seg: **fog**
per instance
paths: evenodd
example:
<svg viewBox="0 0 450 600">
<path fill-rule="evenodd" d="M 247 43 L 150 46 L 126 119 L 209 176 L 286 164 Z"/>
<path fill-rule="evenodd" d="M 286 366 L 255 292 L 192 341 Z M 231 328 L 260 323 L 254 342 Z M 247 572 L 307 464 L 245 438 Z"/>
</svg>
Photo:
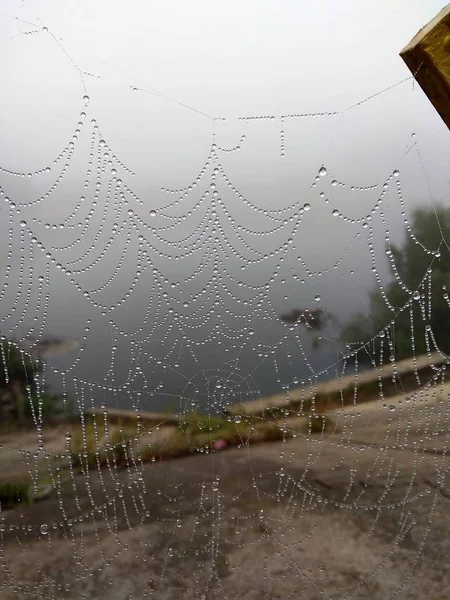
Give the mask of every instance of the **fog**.
<svg viewBox="0 0 450 600">
<path fill-rule="evenodd" d="M 0 165 L 0 232 L 1 334 L 21 341 L 24 337 L 56 335 L 78 340 L 82 349 L 49 359 L 45 375 L 55 390 L 65 385 L 78 402 L 155 409 L 167 408 L 180 395 L 205 409 L 281 391 L 311 378 L 335 376 L 341 372 L 339 328 L 354 312 L 367 312 L 367 292 L 376 284 L 366 227 L 368 215 L 378 273 L 384 282 L 392 277 L 385 253 L 385 237 L 400 243 L 406 230 L 396 182 L 400 184 L 407 218 L 417 204 L 448 201 L 450 181 L 448 165 L 449 145 L 448 130 L 398 55 L 418 30 L 440 10 L 444 3 L 411 1 L 229 2 L 222 6 L 204 2 L 135 2 L 131 7 L 119 2 L 5 2 L 0 12 L 0 69 L 2 75 Z M 285 309 L 319 307 L 337 319 L 322 334 L 328 339 L 314 350 L 311 335 L 304 326 L 287 327 L 277 318 Z"/>
</svg>

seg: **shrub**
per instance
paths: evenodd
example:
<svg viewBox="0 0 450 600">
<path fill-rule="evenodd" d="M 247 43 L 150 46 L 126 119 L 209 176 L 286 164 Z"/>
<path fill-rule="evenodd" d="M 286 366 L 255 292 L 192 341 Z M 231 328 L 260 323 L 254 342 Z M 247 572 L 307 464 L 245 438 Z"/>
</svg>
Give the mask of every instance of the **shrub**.
<svg viewBox="0 0 450 600">
<path fill-rule="evenodd" d="M 113 427 L 106 441 L 105 439 L 105 448 L 107 443 L 109 451 L 112 451 L 112 455 L 113 461 L 117 464 L 125 464 L 130 452 L 133 440 L 136 435 L 136 428 L 129 425 L 126 427 Z"/>
<path fill-rule="evenodd" d="M 314 414 L 309 417 L 309 424 L 308 431 L 313 434 L 320 434 L 334 430 L 335 426 L 334 421 L 328 415 Z"/>
<path fill-rule="evenodd" d="M 29 397 L 25 401 L 25 416 L 32 419 L 33 411 L 36 416 L 39 411 L 39 403 L 41 406 L 42 415 L 45 419 L 47 417 L 58 416 L 67 413 L 73 413 L 73 403 L 68 399 L 64 405 L 64 399 L 61 397 L 53 394 L 43 393 L 38 396 L 34 392 L 31 396 L 31 403 Z"/>
<path fill-rule="evenodd" d="M 225 421 L 223 426 L 217 433 L 216 439 L 223 439 L 230 445 L 234 445 L 246 442 L 250 437 L 252 433 L 252 428 L 253 426 L 250 420 L 243 419 L 238 424 L 234 421 L 229 422 Z"/>
<path fill-rule="evenodd" d="M 129 425 L 126 427 L 120 427 L 116 426 L 109 428 L 107 437 L 104 422 L 92 415 L 88 415 L 85 420 L 85 434 L 84 438 L 81 423 L 72 428 L 72 437 L 70 447 L 73 467 L 94 466 L 104 466 L 109 460 L 114 464 L 125 464 L 128 455 L 133 441 L 136 434 L 136 427 Z"/>
<path fill-rule="evenodd" d="M 262 435 L 261 436 L 261 441 L 279 441 L 287 438 L 291 435 L 289 431 L 283 431 L 277 423 L 264 423 L 257 427 L 258 434 Z"/>
<path fill-rule="evenodd" d="M 70 449 L 73 467 L 82 467 L 86 461 L 88 466 L 93 466 L 97 464 L 97 452 L 102 465 L 105 461 L 104 452 L 101 452 L 100 443 L 104 437 L 105 433 L 104 422 L 97 423 L 94 417 L 87 417 L 85 421 L 85 436 L 83 436 L 83 431 L 80 423 L 72 428 L 71 436 Z"/>
<path fill-rule="evenodd" d="M 165 440 L 141 449 L 140 457 L 145 463 L 151 460 L 164 459 L 169 459 L 187 455 L 195 449 L 186 435 L 182 431 L 178 430 L 171 436 Z"/>
<path fill-rule="evenodd" d="M 180 423 L 180 429 L 189 436 L 193 436 L 199 433 L 204 433 L 210 431 L 216 431 L 222 427 L 227 421 L 222 417 L 195 412 L 191 413 L 187 413 L 182 419 Z"/>
<path fill-rule="evenodd" d="M 22 482 L 20 483 L 6 483 L 0 484 L 0 504 L 4 507 L 10 507 L 18 503 L 28 504 L 30 502 L 29 489 L 29 484 Z"/>
<path fill-rule="evenodd" d="M 195 415 L 191 414 L 170 437 L 159 443 L 150 445 L 145 448 L 141 449 L 140 457 L 145 463 L 151 460 L 175 458 L 185 456 L 197 450 L 206 446 L 212 447 L 217 440 L 224 440 L 228 446 L 244 443 L 249 439 L 252 429 L 251 423 L 244 420 L 238 423 L 219 417 L 211 417 L 204 415 Z M 200 418 L 195 420 L 197 416 Z"/>
</svg>

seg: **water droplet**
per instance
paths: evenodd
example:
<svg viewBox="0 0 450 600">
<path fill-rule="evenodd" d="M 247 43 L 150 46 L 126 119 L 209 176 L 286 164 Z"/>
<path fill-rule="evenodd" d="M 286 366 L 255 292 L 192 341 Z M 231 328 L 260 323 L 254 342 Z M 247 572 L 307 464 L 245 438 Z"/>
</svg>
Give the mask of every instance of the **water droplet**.
<svg viewBox="0 0 450 600">
<path fill-rule="evenodd" d="M 48 29 L 45 25 L 43 28 L 42 26 L 42 32 L 47 33 L 48 33 Z"/>
<path fill-rule="evenodd" d="M 321 300 L 321 296 L 318 294 L 317 294 L 314 299 L 315 299 L 316 302 L 319 302 Z"/>
<path fill-rule="evenodd" d="M 416 300 L 420 300 L 420 293 L 417 291 L 416 290 L 413 294 L 413 299 Z"/>
<path fill-rule="evenodd" d="M 389 407 L 388 407 L 391 412 L 394 412 L 396 409 L 395 405 L 391 404 L 390 403 Z"/>
<path fill-rule="evenodd" d="M 253 336 L 255 332 L 253 331 L 255 330 L 250 329 L 249 331 L 248 329 L 248 334 L 249 336 Z"/>
<path fill-rule="evenodd" d="M 311 207 L 312 206 L 308 203 L 305 203 L 303 207 L 303 208 L 305 211 L 309 211 Z"/>
<path fill-rule="evenodd" d="M 90 99 L 91 98 L 87 95 L 84 95 L 83 98 L 83 100 L 86 106 L 89 103 Z"/>
<path fill-rule="evenodd" d="M 327 168 L 326 170 L 325 166 L 322 166 L 319 170 L 319 172 L 318 172 L 321 177 L 323 177 L 327 175 Z"/>
<path fill-rule="evenodd" d="M 335 208 L 332 212 L 333 217 L 334 216 L 338 216 L 339 215 L 339 211 L 336 209 Z"/>
<path fill-rule="evenodd" d="M 155 217 L 156 215 L 156 211 L 152 209 L 151 211 L 150 209 L 150 213 L 149 213 L 151 217 Z"/>
<path fill-rule="evenodd" d="M 40 528 L 40 531 L 42 535 L 47 535 L 49 530 L 49 528 L 47 524 L 42 524 Z"/>
<path fill-rule="evenodd" d="M 394 170 L 393 175 L 394 177 L 398 177 L 400 173 L 399 174 L 399 170 Z"/>
<path fill-rule="evenodd" d="M 242 419 L 243 418 L 239 415 L 235 415 L 234 420 L 234 422 L 238 424 L 241 423 Z"/>
<path fill-rule="evenodd" d="M 21 222 L 20 220 L 20 226 L 22 227 L 26 227 L 27 224 L 26 221 L 22 220 Z"/>
<path fill-rule="evenodd" d="M 332 180 L 331 185 L 333 186 L 337 186 L 338 183 L 337 180 Z"/>
</svg>

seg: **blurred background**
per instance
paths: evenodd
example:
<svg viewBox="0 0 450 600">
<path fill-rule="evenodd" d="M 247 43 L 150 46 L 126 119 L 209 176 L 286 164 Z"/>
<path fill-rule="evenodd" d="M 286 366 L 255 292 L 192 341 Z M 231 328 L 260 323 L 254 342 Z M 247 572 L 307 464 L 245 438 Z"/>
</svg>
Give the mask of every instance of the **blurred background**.
<svg viewBox="0 0 450 600">
<path fill-rule="evenodd" d="M 135 2 L 132 7 L 119 2 L 21 2 L 4 0 L 0 16 L 1 69 L 0 224 L 1 335 L 45 359 L 39 380 L 56 394 L 70 397 L 78 408 L 100 404 L 140 410 L 219 410 L 238 402 L 288 390 L 309 382 L 351 373 L 354 360 L 341 359 L 352 348 L 363 348 L 361 362 L 412 355 L 408 301 L 430 267 L 440 265 L 439 290 L 449 277 L 448 247 L 442 244 L 442 227 L 449 227 L 449 139 L 446 127 L 398 55 L 414 34 L 443 7 L 439 1 L 353 2 L 229 2 L 213 9 L 208 2 Z M 363 346 L 386 326 L 384 358 L 375 345 Z M 428 349 L 423 324 L 415 337 L 419 352 Z M 413 273 L 399 266 L 403 257 L 415 254 Z M 60 344 L 45 352 L 41 344 L 51 339 Z M 435 297 L 440 311 L 448 308 L 441 294 Z M 297 309 L 297 319 L 279 319 Z M 411 240 L 415 232 L 422 246 Z"/>
</svg>

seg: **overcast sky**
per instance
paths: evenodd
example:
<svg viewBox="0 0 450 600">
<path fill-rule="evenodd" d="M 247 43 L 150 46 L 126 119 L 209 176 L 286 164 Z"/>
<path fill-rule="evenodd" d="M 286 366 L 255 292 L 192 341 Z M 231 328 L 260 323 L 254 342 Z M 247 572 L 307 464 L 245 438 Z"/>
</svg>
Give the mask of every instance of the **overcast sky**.
<svg viewBox="0 0 450 600">
<path fill-rule="evenodd" d="M 91 106 L 107 135 L 123 145 L 120 150 L 127 155 L 143 148 L 138 143 L 151 147 L 155 112 L 166 136 L 173 140 L 175 124 L 183 141 L 201 136 L 208 123 L 195 113 L 146 93 L 132 93 L 130 86 L 155 90 L 210 116 L 234 118 L 247 115 L 274 115 L 341 110 L 409 76 L 409 72 L 397 54 L 415 33 L 445 5 L 441 0 L 348 1 L 229 1 L 219 6 L 206 2 L 145 1 L 128 4 L 112 1 L 40 2 L 3 0 L 0 18 L 2 86 L 9 92 L 2 95 L 2 129 L 10 168 L 19 168 L 37 159 L 51 159 L 66 142 L 83 95 L 77 71 L 62 50 L 67 52 L 80 69 L 101 78 L 85 77 L 92 101 Z M 427 128 L 437 120 L 427 104 L 409 107 L 404 96 L 394 94 L 383 107 L 394 129 L 402 127 L 408 117 L 410 127 L 427 116 Z M 21 32 L 37 28 L 18 19 L 49 28 L 50 35 L 35 34 L 7 39 Z M 159 127 L 155 138 L 160 141 L 161 132 Z M 27 136 L 26 149 L 23 143 L 23 135 Z M 62 43 L 59 49 L 53 36 Z"/>
<path fill-rule="evenodd" d="M 87 200 L 81 217 L 86 218 L 96 183 L 84 188 L 93 125 L 97 124 L 107 149 L 136 175 L 118 167 L 119 175 L 136 196 L 132 210 L 141 221 L 132 243 L 148 222 L 162 229 L 193 207 L 211 182 L 209 171 L 178 212 L 162 209 L 174 196 L 160 190 L 189 187 L 201 173 L 214 143 L 227 150 L 240 146 L 240 151 L 218 151 L 218 158 L 228 180 L 251 205 L 266 210 L 283 209 L 299 202 L 312 205 L 292 238 L 297 252 L 312 270 L 332 269 L 302 288 L 292 277 L 297 258 L 286 259 L 285 286 L 273 285 L 268 293 L 277 312 L 301 302 L 307 305 L 319 294 L 324 308 L 344 316 L 364 307 L 363 298 L 373 283 L 367 243 L 361 228 L 331 215 L 334 207 L 351 220 L 368 215 L 388 177 L 398 168 L 407 211 L 420 202 L 448 201 L 450 186 L 448 131 L 398 55 L 401 49 L 446 4 L 439 0 L 352 0 L 228 1 L 223 3 L 172 1 L 156 2 L 3 0 L 0 12 L 0 66 L 2 89 L 0 104 L 0 166 L 13 172 L 30 173 L 53 166 L 50 174 L 21 178 L 0 172 L 0 186 L 18 206 L 42 196 L 54 182 L 66 158 L 56 166 L 51 162 L 68 146 L 83 110 L 87 111 L 71 164 L 55 191 L 41 203 L 22 207 L 20 215 L 13 214 L 16 241 L 21 219 L 64 266 L 77 259 L 93 243 L 98 249 L 104 238 L 95 238 L 102 220 L 103 190 L 83 240 L 64 252 L 56 250 L 71 240 L 68 230 L 47 230 L 44 223 L 60 223 L 69 216 L 84 192 Z M 51 273 L 52 293 L 48 322 L 78 338 L 92 306 L 74 301 L 74 288 L 60 272 Z M 275 223 L 243 202 L 221 181 L 220 194 L 234 221 L 255 232 L 271 231 Z M 124 244 L 118 238 L 100 267 L 76 278 L 83 289 L 94 289 L 111 276 L 120 259 Z M 382 202 L 391 236 L 397 242 L 405 232 L 393 181 Z M 138 266 L 135 246 L 114 281 L 118 290 L 107 289 L 108 303 L 117 299 Z M 246 236 L 255 250 L 262 253 L 285 242 L 293 228 L 264 236 Z M 125 330 L 141 320 L 149 301 L 144 288 L 133 309 L 122 310 Z M 158 264 L 170 280 L 179 278 L 199 263 L 194 255 L 182 263 Z M 261 269 L 246 269 L 245 282 L 264 286 L 276 266 L 276 258 Z M 202 210 L 184 225 L 162 235 L 173 241 L 185 239 L 200 224 Z M 389 275 L 384 249 L 385 228 L 373 222 L 381 275 Z M 6 264 L 7 206 L 1 205 L 2 269 Z M 105 241 L 118 214 L 105 215 Z M 10 262 L 18 282 L 20 253 L 15 252 Z M 227 269 L 238 278 L 240 261 L 227 261 Z M 321 165 L 326 165 L 328 175 L 312 187 Z M 312 118 L 286 118 L 282 116 L 325 113 Z M 224 218 L 224 234 L 238 243 Z M 351 186 L 372 188 L 366 191 L 349 193 Z M 346 256 L 335 273 L 331 266 L 342 256 Z M 345 187 L 331 188 L 332 179 L 345 183 Z M 44 255 L 34 263 L 44 270 Z"/>
</svg>

